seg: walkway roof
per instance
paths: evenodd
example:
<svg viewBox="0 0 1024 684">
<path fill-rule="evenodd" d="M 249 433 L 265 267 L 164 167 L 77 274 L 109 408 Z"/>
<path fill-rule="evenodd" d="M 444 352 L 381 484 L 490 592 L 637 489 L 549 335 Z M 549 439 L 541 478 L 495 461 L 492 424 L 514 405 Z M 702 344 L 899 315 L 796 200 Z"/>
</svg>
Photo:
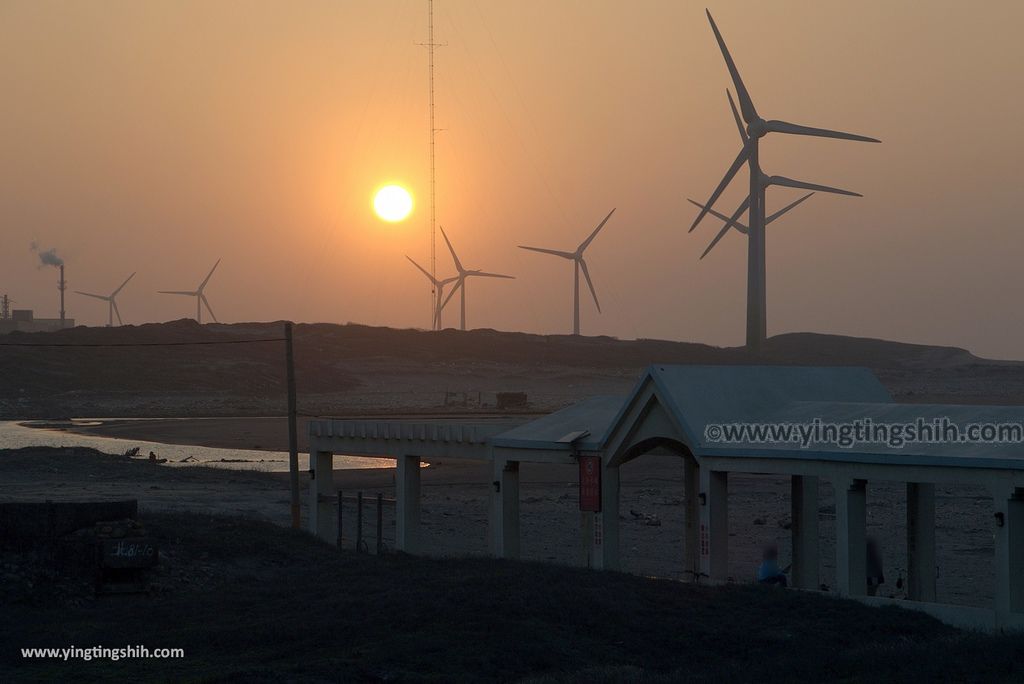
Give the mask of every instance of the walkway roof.
<svg viewBox="0 0 1024 684">
<path fill-rule="evenodd" d="M 657 402 L 662 420 L 657 429 L 666 437 L 684 443 L 695 456 L 822 460 L 831 462 L 964 467 L 1024 470 L 1024 441 L 990 443 L 950 441 L 914 442 L 867 442 L 848 446 L 822 441 L 804 445 L 793 441 L 729 442 L 711 440 L 707 425 L 730 426 L 742 423 L 773 425 L 851 424 L 930 425 L 945 420 L 961 429 L 970 424 L 1016 424 L 1024 432 L 1024 407 L 896 404 L 876 376 L 867 368 L 845 367 L 655 365 L 646 369 L 630 396 L 596 396 L 546 416 L 514 427 L 495 422 L 477 425 L 446 423 L 411 424 L 398 421 L 383 424 L 357 421 L 312 421 L 310 434 L 321 439 L 331 437 L 348 453 L 389 455 L 401 451 L 432 457 L 487 458 L 488 448 L 533 450 L 533 458 L 568 458 L 574 450 L 593 453 L 621 448 L 624 434 L 635 431 L 651 414 L 647 402 Z"/>
<path fill-rule="evenodd" d="M 680 428 L 679 438 L 696 456 L 731 456 L 802 459 L 849 462 L 1024 469 L 1024 442 L 990 443 L 952 441 L 938 433 L 931 442 L 907 441 L 905 426 L 934 428 L 946 421 L 963 431 L 968 425 L 992 424 L 1019 425 L 1024 432 L 1024 407 L 897 404 L 870 369 L 852 367 L 734 366 L 656 365 L 647 369 L 631 395 L 624 397 L 607 396 L 592 398 L 495 436 L 490 442 L 496 446 L 526 449 L 570 450 L 569 438 L 584 432 L 572 445 L 585 452 L 605 449 L 614 429 L 629 416 L 631 406 L 652 387 L 654 395 Z M 705 432 L 708 425 L 731 426 L 742 424 L 813 426 L 816 422 L 829 425 L 900 426 L 903 436 L 892 433 L 877 435 L 883 440 L 845 445 L 828 441 L 805 444 L 794 442 L 713 442 Z"/>
</svg>

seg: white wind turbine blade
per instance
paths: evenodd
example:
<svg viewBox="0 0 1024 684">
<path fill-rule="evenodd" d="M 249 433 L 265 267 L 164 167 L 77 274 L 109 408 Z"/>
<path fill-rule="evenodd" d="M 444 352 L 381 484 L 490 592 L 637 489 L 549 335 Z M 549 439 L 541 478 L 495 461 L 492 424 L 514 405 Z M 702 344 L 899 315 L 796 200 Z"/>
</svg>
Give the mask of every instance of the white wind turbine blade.
<svg viewBox="0 0 1024 684">
<path fill-rule="evenodd" d="M 757 112 L 739 74 L 738 70 L 720 32 L 708 9 L 706 13 L 736 89 L 745 122 L 749 124 L 759 119 Z"/>
<path fill-rule="evenodd" d="M 749 203 L 749 196 L 740 205 L 731 217 L 727 219 L 723 227 L 702 254 L 700 258 L 702 260 L 716 245 L 724 236 L 730 228 L 734 226 L 735 222 L 742 213 L 747 210 Z"/>
<path fill-rule="evenodd" d="M 461 273 L 465 271 L 465 270 L 454 249 L 443 228 L 439 226 L 445 241 L 450 252 L 457 270 Z"/>
<path fill-rule="evenodd" d="M 595 288 L 592 281 L 586 261 L 581 257 L 578 262 L 587 284 L 594 300 L 597 309 L 600 314 L 601 308 L 597 297 Z"/>
<path fill-rule="evenodd" d="M 406 254 L 406 258 L 419 270 L 436 286 L 440 284 L 433 276 L 415 261 L 410 257 Z"/>
<path fill-rule="evenodd" d="M 749 156 L 749 144 L 743 146 L 733 163 L 727 171 L 725 175 L 690 227 L 689 232 L 692 232 L 712 207 L 738 171 L 747 160 Z"/>
<path fill-rule="evenodd" d="M 124 325 L 115 299 L 111 298 L 110 302 L 112 306 L 118 321 L 118 325 Z"/>
<path fill-rule="evenodd" d="M 522 249 L 547 254 L 553 255 L 568 259 L 572 259 L 576 256 L 573 254 L 575 253 L 550 249 L 520 245 L 519 248 Z"/>
<path fill-rule="evenodd" d="M 766 217 L 765 221 L 766 225 L 771 223 L 812 196 L 815 193 L 811 192 L 798 199 L 781 209 Z"/>
<path fill-rule="evenodd" d="M 467 276 L 484 277 L 494 278 L 509 279 L 515 279 L 515 276 L 479 271 L 467 272 Z"/>
<path fill-rule="evenodd" d="M 860 193 L 845 190 L 796 180 L 780 176 L 771 176 L 767 178 L 766 185 L 773 185 L 831 193 L 850 196 L 863 197 Z"/>
<path fill-rule="evenodd" d="M 771 132 L 840 139 L 865 142 L 880 143 L 881 141 L 875 138 L 832 130 L 805 126 L 777 120 L 770 120 L 765 123 L 766 131 Z"/>
<path fill-rule="evenodd" d="M 733 116 L 739 132 L 742 142 L 746 143 L 748 139 L 748 135 L 734 101 L 730 92 L 727 88 L 727 96 Z"/>
<path fill-rule="evenodd" d="M 74 291 L 78 294 L 93 298 L 99 299 L 100 300 L 109 301 L 110 297 L 108 296 L 101 295 L 90 293 L 79 291 Z"/>
<path fill-rule="evenodd" d="M 114 298 L 137 273 L 133 272 L 110 296 Z"/>
<path fill-rule="evenodd" d="M 219 265 L 222 259 L 218 259 L 211 270 L 203 281 L 197 289 L 197 292 L 201 293 Z M 211 313 L 212 316 L 212 310 Z"/>
<path fill-rule="evenodd" d="M 576 252 L 576 254 L 582 254 L 584 251 L 595 238 L 600 231 L 608 221 L 616 209 L 614 207 L 588 237 L 588 238 L 581 243 Z"/>
<path fill-rule="evenodd" d="M 464 287 L 464 278 L 461 277 L 457 279 L 457 284 L 452 289 L 444 300 L 440 306 L 439 311 L 443 311 L 443 310 L 454 296 L 458 292 L 460 288 Z"/>
<path fill-rule="evenodd" d="M 204 305 L 215 323 L 220 323 L 219 322 L 208 301 L 204 294 L 200 293 L 198 296 L 203 305 Z"/>
<path fill-rule="evenodd" d="M 735 220 L 733 227 L 737 229 L 741 233 L 746 235 L 750 232 L 746 225 Z M 729 221 L 730 217 L 715 210 L 708 210 L 708 213 L 723 221 Z M 692 204 L 703 209 L 705 206 L 691 199 L 687 200 Z"/>
</svg>

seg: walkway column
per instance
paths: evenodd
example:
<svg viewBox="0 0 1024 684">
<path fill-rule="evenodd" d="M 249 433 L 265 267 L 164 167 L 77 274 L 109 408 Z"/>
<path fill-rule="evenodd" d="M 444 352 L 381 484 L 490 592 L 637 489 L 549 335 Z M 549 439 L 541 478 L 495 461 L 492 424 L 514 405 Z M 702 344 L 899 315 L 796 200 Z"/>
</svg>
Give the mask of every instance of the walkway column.
<svg viewBox="0 0 1024 684">
<path fill-rule="evenodd" d="M 862 596 L 867 594 L 866 562 L 866 481 L 857 479 L 839 479 L 834 483 L 836 516 L 836 563 L 837 591 L 842 596 Z"/>
<path fill-rule="evenodd" d="M 728 472 L 710 470 L 708 466 L 700 466 L 701 497 L 700 516 L 700 550 L 701 574 L 712 582 L 726 582 L 728 575 Z"/>
<path fill-rule="evenodd" d="M 684 504 L 685 508 L 684 555 L 684 576 L 691 581 L 695 581 L 698 577 L 701 570 L 700 539 L 700 525 L 701 511 L 699 494 L 701 489 L 699 467 L 695 458 L 691 454 L 684 456 Z"/>
<path fill-rule="evenodd" d="M 519 558 L 520 554 L 519 472 L 519 462 L 496 458 L 493 462 L 493 477 L 491 489 L 490 542 L 491 555 L 498 558 Z"/>
<path fill-rule="evenodd" d="M 337 537 L 336 526 L 336 513 L 335 506 L 328 497 L 336 497 L 337 493 L 333 480 L 333 453 L 325 451 L 310 451 L 310 467 L 311 471 L 309 513 L 309 530 L 319 538 L 330 543 L 334 543 Z"/>
<path fill-rule="evenodd" d="M 993 493 L 995 508 L 995 564 L 996 574 L 995 609 L 998 618 L 1005 619 L 1013 613 L 1024 613 L 1024 488 L 1012 489 L 998 486 Z"/>
<path fill-rule="evenodd" d="M 602 549 L 600 554 L 601 560 L 601 565 L 604 569 L 617 571 L 621 569 L 621 564 L 619 542 L 619 508 L 620 490 L 619 467 L 604 465 L 602 471 L 602 511 L 597 517 L 602 531 L 601 535 Z"/>
<path fill-rule="evenodd" d="M 936 601 L 936 555 L 935 532 L 935 485 L 930 483 L 907 483 L 907 543 L 908 561 L 907 596 L 909 600 L 932 602 Z"/>
<path fill-rule="evenodd" d="M 595 569 L 620 570 L 621 566 L 619 547 L 619 503 L 620 487 L 618 466 L 602 465 L 601 482 L 601 513 L 584 513 L 583 532 L 586 537 L 585 547 L 588 551 L 588 566 Z"/>
<path fill-rule="evenodd" d="M 820 587 L 819 564 L 819 510 L 818 495 L 819 483 L 817 477 L 796 475 L 791 477 L 791 523 L 792 545 L 792 583 L 794 587 L 809 590 L 816 590 Z"/>
<path fill-rule="evenodd" d="M 407 553 L 418 553 L 420 549 L 419 543 L 421 508 L 420 463 L 419 457 L 405 455 L 397 457 L 396 482 L 396 548 Z"/>
</svg>

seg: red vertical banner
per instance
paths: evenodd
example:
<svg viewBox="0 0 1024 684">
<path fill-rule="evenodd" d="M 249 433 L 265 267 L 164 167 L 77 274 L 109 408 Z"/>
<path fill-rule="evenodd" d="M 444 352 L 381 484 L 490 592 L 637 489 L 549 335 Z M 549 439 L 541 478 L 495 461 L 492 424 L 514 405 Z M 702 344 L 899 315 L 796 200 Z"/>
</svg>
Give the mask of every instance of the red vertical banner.
<svg viewBox="0 0 1024 684">
<path fill-rule="evenodd" d="M 579 503 L 581 512 L 601 512 L 601 456 L 579 456 Z"/>
</svg>

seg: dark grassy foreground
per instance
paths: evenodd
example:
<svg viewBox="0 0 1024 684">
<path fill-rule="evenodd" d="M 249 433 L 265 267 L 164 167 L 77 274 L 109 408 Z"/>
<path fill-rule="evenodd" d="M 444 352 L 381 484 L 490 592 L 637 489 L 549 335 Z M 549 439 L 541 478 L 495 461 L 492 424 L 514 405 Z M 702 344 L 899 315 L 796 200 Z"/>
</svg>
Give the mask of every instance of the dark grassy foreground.
<svg viewBox="0 0 1024 684">
<path fill-rule="evenodd" d="M 545 565 L 485 560 L 424 560 L 396 555 L 383 558 L 340 552 L 303 534 L 241 519 L 152 514 L 144 522 L 160 540 L 165 554 L 157 596 L 89 599 L 76 606 L 53 599 L 44 582 L 2 609 L 0 625 L 0 681 L 133 680 L 190 681 L 472 681 L 513 680 L 593 682 L 732 681 L 997 681 L 1024 680 L 1024 639 L 963 634 L 919 614 L 758 587 L 711 588 Z M 119 646 L 184 647 L 185 660 L 99 662 L 21 661 L 22 646 Z"/>
</svg>

